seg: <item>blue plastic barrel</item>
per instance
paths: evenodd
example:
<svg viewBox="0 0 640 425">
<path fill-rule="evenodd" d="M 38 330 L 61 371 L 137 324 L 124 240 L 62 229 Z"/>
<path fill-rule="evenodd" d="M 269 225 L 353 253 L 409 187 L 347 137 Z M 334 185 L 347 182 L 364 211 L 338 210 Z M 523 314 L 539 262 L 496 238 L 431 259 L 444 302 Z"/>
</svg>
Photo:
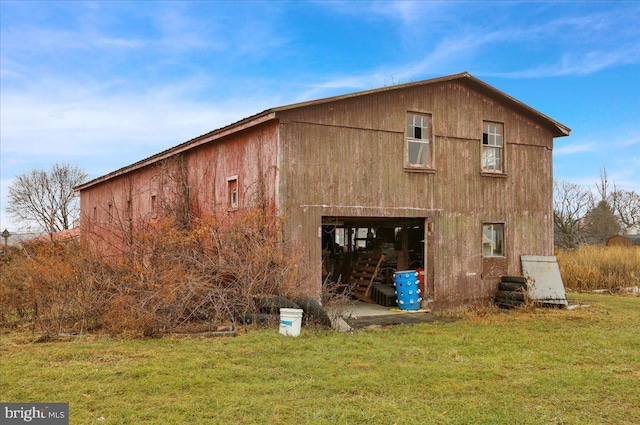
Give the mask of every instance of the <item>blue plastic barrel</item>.
<svg viewBox="0 0 640 425">
<path fill-rule="evenodd" d="M 398 271 L 393 275 L 396 288 L 397 301 L 398 305 L 401 310 L 419 310 L 422 299 L 420 295 L 420 290 L 418 286 L 418 272 L 415 270 Z"/>
</svg>

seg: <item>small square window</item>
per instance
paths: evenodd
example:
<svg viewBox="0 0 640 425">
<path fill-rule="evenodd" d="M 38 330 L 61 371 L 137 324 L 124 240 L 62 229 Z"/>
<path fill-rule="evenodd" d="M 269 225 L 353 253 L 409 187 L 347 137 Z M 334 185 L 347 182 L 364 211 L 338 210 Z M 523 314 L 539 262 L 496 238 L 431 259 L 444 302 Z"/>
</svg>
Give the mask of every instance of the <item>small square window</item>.
<svg viewBox="0 0 640 425">
<path fill-rule="evenodd" d="M 482 249 L 483 257 L 500 257 L 504 256 L 503 244 L 504 230 L 504 224 L 483 224 L 482 235 Z"/>
<path fill-rule="evenodd" d="M 482 170 L 492 172 L 504 172 L 504 162 L 503 158 L 504 146 L 504 127 L 502 123 L 488 122 L 483 122 L 482 153 Z"/>
<path fill-rule="evenodd" d="M 237 209 L 239 205 L 238 198 L 239 198 L 238 191 L 238 176 L 227 177 L 228 189 L 228 209 Z"/>
<path fill-rule="evenodd" d="M 406 144 L 406 163 L 408 167 L 417 168 L 430 168 L 432 165 L 432 144 L 431 115 L 407 113 Z"/>
</svg>

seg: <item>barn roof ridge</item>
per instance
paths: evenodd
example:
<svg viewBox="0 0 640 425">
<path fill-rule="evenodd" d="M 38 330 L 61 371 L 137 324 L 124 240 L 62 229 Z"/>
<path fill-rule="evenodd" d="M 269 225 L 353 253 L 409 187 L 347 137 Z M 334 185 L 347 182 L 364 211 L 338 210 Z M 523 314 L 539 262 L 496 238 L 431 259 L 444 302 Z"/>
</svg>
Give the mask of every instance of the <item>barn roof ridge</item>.
<svg viewBox="0 0 640 425">
<path fill-rule="evenodd" d="M 546 125 L 550 129 L 555 137 L 567 136 L 571 132 L 569 128 L 494 87 L 477 78 L 465 71 L 460 73 L 428 79 L 339 95 L 270 108 L 227 125 L 195 137 L 151 156 L 107 174 L 96 178 L 76 187 L 75 190 L 82 190 L 98 183 L 146 166 L 179 153 L 239 131 L 253 127 L 276 118 L 278 113 L 296 109 L 344 100 L 373 94 L 405 89 L 413 87 L 436 84 L 455 81 L 465 83 L 484 94 L 495 99 L 506 101 L 510 107 Z"/>
</svg>

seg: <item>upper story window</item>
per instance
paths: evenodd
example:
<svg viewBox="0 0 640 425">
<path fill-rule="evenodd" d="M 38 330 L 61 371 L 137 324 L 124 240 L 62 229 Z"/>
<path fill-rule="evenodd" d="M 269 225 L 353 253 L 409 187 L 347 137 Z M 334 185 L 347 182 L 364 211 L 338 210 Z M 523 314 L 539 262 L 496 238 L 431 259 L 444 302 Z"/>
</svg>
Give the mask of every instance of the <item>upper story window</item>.
<svg viewBox="0 0 640 425">
<path fill-rule="evenodd" d="M 157 206 L 156 195 L 152 195 L 151 198 L 151 216 L 152 218 L 156 218 L 157 216 Z"/>
<path fill-rule="evenodd" d="M 129 198 L 126 202 L 126 215 L 127 221 L 132 221 L 133 217 L 132 204 L 132 202 Z"/>
<path fill-rule="evenodd" d="M 406 163 L 409 168 L 423 168 L 428 169 L 432 167 L 432 135 L 431 116 L 424 114 L 407 113 L 407 128 L 406 132 L 407 136 L 406 147 Z"/>
<path fill-rule="evenodd" d="M 504 256 L 503 242 L 504 236 L 504 224 L 494 224 L 483 224 L 482 233 L 482 251 L 483 257 L 500 257 Z"/>
<path fill-rule="evenodd" d="M 482 171 L 495 172 L 504 173 L 504 127 L 502 123 L 484 121 L 483 126 L 482 151 Z"/>
<path fill-rule="evenodd" d="M 229 209 L 237 209 L 239 205 L 238 198 L 239 198 L 238 193 L 238 176 L 227 177 L 228 192 L 227 190 L 228 206 Z"/>
</svg>

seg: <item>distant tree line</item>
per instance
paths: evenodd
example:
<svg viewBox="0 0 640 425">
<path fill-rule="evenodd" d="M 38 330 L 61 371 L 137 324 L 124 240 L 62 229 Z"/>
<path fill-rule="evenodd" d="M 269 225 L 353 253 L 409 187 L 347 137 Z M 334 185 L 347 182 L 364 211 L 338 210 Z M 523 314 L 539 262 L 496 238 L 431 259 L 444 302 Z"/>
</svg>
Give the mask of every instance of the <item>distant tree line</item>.
<svg viewBox="0 0 640 425">
<path fill-rule="evenodd" d="M 619 234 L 624 235 L 630 234 L 640 226 L 640 194 L 634 191 L 618 189 L 615 184 L 610 184 L 605 168 L 600 174 L 600 180 L 596 182 L 595 191 L 577 184 L 564 181 L 554 181 L 554 228 L 556 245 L 565 248 L 573 248 L 577 246 L 586 244 L 597 245 L 604 245 L 608 238 Z"/>
</svg>

